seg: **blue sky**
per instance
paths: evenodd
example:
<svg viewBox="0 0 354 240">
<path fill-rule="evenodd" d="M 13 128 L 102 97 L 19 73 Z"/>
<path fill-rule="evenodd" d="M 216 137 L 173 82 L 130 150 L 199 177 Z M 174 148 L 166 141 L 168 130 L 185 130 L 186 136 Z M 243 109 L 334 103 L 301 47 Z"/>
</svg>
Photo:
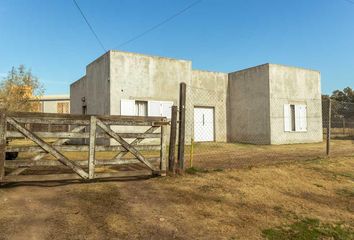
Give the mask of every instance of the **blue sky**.
<svg viewBox="0 0 354 240">
<path fill-rule="evenodd" d="M 194 69 L 229 72 L 268 62 L 297 66 L 319 70 L 322 75 L 322 92 L 327 93 L 349 86 L 354 87 L 354 0 L 331 0 L 204 0 L 183 14 L 143 37 L 120 48 L 122 50 L 192 60 Z M 104 53 L 71 0 L 0 0 L 0 77 L 5 75 L 14 66 L 24 64 L 32 69 L 33 73 L 45 84 L 46 94 L 60 94 L 69 93 L 69 84 L 85 74 L 85 66 Z M 122 43 L 189 5 L 194 0 L 76 0 L 101 39 L 106 49 L 115 49 Z"/>
</svg>

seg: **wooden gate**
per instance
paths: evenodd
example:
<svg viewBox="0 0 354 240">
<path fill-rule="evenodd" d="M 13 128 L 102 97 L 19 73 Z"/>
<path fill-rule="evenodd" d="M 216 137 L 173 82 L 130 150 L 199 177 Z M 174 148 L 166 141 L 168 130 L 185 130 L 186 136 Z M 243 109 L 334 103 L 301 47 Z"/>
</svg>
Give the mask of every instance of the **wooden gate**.
<svg viewBox="0 0 354 240">
<path fill-rule="evenodd" d="M 19 113 L 2 111 L 0 118 L 0 182 L 17 182 L 61 180 L 73 180 L 78 179 L 85 180 L 153 175 L 165 175 L 167 166 L 167 127 L 169 123 L 166 118 L 158 117 L 112 116 L 98 116 L 63 114 L 35 113 Z M 30 127 L 34 124 L 68 125 L 68 132 L 54 132 L 44 131 L 33 132 Z M 16 160 L 5 159 L 7 154 L 12 152 L 18 152 L 19 154 Z M 84 155 L 84 159 L 78 160 L 79 155 Z M 104 159 L 108 155 L 112 156 L 108 159 Z"/>
</svg>

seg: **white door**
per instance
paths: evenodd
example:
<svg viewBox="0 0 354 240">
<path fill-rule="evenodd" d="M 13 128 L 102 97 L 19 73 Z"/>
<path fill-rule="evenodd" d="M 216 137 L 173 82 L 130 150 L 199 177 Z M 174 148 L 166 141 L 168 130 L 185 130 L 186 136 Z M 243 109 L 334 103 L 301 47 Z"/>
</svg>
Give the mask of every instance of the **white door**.
<svg viewBox="0 0 354 240">
<path fill-rule="evenodd" d="M 212 108 L 200 107 L 195 107 L 194 110 L 194 140 L 198 142 L 214 141 L 214 109 Z"/>
</svg>

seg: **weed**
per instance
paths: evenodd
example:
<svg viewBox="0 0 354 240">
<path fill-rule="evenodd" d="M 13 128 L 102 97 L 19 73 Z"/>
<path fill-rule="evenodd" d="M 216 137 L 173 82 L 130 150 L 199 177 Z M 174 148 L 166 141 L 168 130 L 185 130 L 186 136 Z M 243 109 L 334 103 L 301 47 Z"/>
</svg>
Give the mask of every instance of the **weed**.
<svg viewBox="0 0 354 240">
<path fill-rule="evenodd" d="M 313 184 L 317 187 L 322 188 L 324 188 L 322 185 L 314 183 L 316 184 Z"/>
<path fill-rule="evenodd" d="M 307 219 L 300 220 L 296 222 L 286 226 L 281 226 L 273 228 L 262 230 L 263 237 L 270 240 L 308 240 L 328 239 L 345 240 L 349 240 L 354 238 L 354 231 L 345 228 L 338 224 L 333 225 L 331 224 L 322 224 L 318 219 L 314 219 L 306 218 Z"/>
<path fill-rule="evenodd" d="M 218 172 L 223 172 L 225 170 L 221 168 L 216 168 L 218 169 L 214 169 L 213 171 Z"/>
<path fill-rule="evenodd" d="M 204 169 L 193 167 L 189 167 L 191 168 L 187 168 L 185 171 L 185 173 L 190 174 L 194 175 L 192 174 L 203 173 L 207 173 L 210 171 L 206 169 Z"/>
<path fill-rule="evenodd" d="M 344 188 L 342 189 L 340 189 L 336 191 L 338 195 L 340 195 L 346 197 L 354 197 L 354 189 L 350 189 Z"/>
</svg>

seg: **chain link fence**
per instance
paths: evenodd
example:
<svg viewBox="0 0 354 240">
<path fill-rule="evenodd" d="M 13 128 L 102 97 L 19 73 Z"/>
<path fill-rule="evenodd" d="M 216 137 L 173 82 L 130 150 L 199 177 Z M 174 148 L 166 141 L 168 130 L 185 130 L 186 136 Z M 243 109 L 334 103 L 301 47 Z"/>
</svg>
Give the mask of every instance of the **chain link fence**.
<svg viewBox="0 0 354 240">
<path fill-rule="evenodd" d="M 253 102 L 246 102 L 241 99 L 236 103 L 229 103 L 226 90 L 211 90 L 187 86 L 186 94 L 185 153 L 184 157 L 186 169 L 190 167 L 205 169 L 241 168 L 300 160 L 311 160 L 326 157 L 327 141 L 327 128 L 330 127 L 330 155 L 336 157 L 354 155 L 354 103 L 339 102 L 332 100 L 330 108 L 328 99 L 320 99 L 294 100 L 274 98 L 258 98 Z"/>
<path fill-rule="evenodd" d="M 354 154 L 353 150 L 354 146 L 354 103 L 337 101 L 329 98 L 325 98 L 322 102 L 322 106 L 324 137 L 328 138 L 330 155 L 337 156 Z M 329 134 L 328 133 L 328 129 L 330 129 Z"/>
</svg>

